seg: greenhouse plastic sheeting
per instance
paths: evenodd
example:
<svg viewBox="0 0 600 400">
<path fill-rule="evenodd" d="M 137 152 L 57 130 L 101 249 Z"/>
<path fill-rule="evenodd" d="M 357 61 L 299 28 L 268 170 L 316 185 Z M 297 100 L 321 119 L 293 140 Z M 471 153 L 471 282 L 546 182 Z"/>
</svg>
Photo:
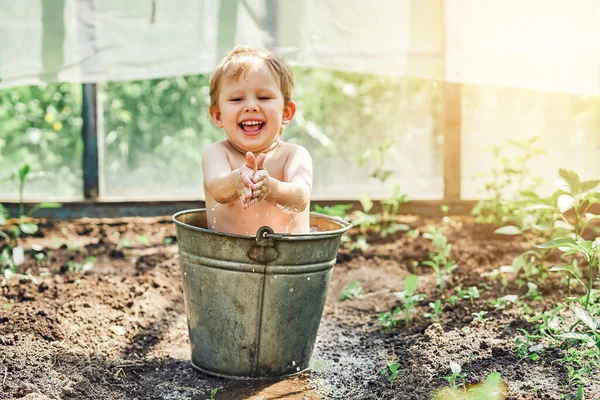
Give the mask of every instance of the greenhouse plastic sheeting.
<svg viewBox="0 0 600 400">
<path fill-rule="evenodd" d="M 600 90 L 600 1 L 596 0 L 445 0 L 133 0 L 2 0 L 0 6 L 0 88 L 54 81 L 89 82 L 147 79 L 210 72 L 220 58 L 235 45 L 242 44 L 266 47 L 285 57 L 291 64 L 369 73 L 391 74 L 477 84 L 505 86 L 596 95 Z"/>
</svg>

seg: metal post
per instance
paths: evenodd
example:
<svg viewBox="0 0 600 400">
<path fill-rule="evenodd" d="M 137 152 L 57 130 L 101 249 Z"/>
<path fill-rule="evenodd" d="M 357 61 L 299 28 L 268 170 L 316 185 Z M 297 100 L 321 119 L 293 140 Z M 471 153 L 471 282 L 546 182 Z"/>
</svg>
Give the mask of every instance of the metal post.
<svg viewBox="0 0 600 400">
<path fill-rule="evenodd" d="M 99 165 L 98 148 L 97 125 L 97 85 L 94 83 L 85 83 L 82 85 L 83 101 L 82 107 L 83 127 L 82 135 L 83 141 L 83 188 L 84 198 L 88 200 L 97 200 L 99 192 Z"/>
</svg>

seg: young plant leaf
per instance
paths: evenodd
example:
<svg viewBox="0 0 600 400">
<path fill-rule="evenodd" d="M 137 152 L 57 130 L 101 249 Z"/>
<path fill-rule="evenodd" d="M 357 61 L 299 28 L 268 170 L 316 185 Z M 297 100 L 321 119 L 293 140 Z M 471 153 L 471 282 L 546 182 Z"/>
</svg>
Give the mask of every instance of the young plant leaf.
<svg viewBox="0 0 600 400">
<path fill-rule="evenodd" d="M 591 338 L 587 335 L 582 333 L 572 332 L 566 332 L 555 336 L 564 339 L 569 339 L 580 340 L 585 342 L 589 342 Z"/>
<path fill-rule="evenodd" d="M 572 225 L 564 221 L 560 220 L 556 220 L 554 224 L 554 228 L 561 229 L 565 230 L 572 231 L 575 229 Z"/>
<path fill-rule="evenodd" d="M 451 361 L 449 362 L 450 368 L 453 374 L 459 374 L 462 370 L 461 365 L 453 361 Z"/>
<path fill-rule="evenodd" d="M 31 235 L 36 233 L 38 231 L 38 227 L 36 224 L 30 223 L 23 223 L 25 224 L 20 224 L 19 227 L 23 233 Z"/>
<path fill-rule="evenodd" d="M 564 247 L 577 248 L 577 244 L 575 240 L 571 238 L 558 238 L 544 243 L 537 246 L 539 248 L 545 249 L 554 248 Z"/>
<path fill-rule="evenodd" d="M 523 233 L 523 231 L 519 228 L 518 227 L 509 225 L 510 226 L 504 226 L 495 230 L 494 232 L 495 234 L 512 235 L 518 235 Z"/>
<path fill-rule="evenodd" d="M 590 181 L 585 181 L 582 183 L 581 184 L 581 190 L 582 192 L 586 192 L 596 188 L 596 187 L 600 185 L 600 180 L 588 180 Z"/>
<path fill-rule="evenodd" d="M 405 282 L 404 288 L 406 293 L 406 296 L 409 297 L 415 292 L 418 286 L 418 279 L 417 275 L 413 274 L 409 274 L 406 279 Z"/>
<path fill-rule="evenodd" d="M 565 181 L 568 186 L 569 190 L 564 190 L 570 193 L 575 194 L 579 193 L 581 184 L 578 174 L 574 171 L 560 168 L 559 173 L 560 177 Z"/>
<path fill-rule="evenodd" d="M 365 213 L 369 213 L 373 206 L 373 202 L 370 197 L 366 194 L 363 193 L 360 198 L 360 202 L 363 208 L 363 210 Z"/>
<path fill-rule="evenodd" d="M 30 171 L 30 166 L 27 164 L 26 164 L 18 170 L 19 181 L 23 182 Z"/>
<path fill-rule="evenodd" d="M 574 304 L 573 303 L 572 308 L 573 312 L 575 313 L 577 317 L 587 325 L 592 331 L 596 331 L 598 328 L 599 324 L 598 322 L 591 313 L 578 306 Z"/>
<path fill-rule="evenodd" d="M 574 198 L 572 196 L 568 195 L 560 195 L 558 199 L 557 204 L 560 212 L 563 213 L 567 211 L 575 206 L 576 202 Z"/>
</svg>

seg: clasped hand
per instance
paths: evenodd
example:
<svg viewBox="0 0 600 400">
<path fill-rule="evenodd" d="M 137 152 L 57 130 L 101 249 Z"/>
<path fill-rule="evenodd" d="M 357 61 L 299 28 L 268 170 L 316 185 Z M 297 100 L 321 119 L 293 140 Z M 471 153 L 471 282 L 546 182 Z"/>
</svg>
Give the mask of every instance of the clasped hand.
<svg viewBox="0 0 600 400">
<path fill-rule="evenodd" d="M 246 152 L 246 162 L 241 168 L 240 184 L 239 188 L 240 196 L 240 200 L 243 209 L 247 209 L 254 204 L 263 200 L 268 195 L 269 187 L 268 183 L 269 175 L 266 169 L 264 169 L 265 154 L 259 154 L 256 158 L 252 152 Z"/>
</svg>

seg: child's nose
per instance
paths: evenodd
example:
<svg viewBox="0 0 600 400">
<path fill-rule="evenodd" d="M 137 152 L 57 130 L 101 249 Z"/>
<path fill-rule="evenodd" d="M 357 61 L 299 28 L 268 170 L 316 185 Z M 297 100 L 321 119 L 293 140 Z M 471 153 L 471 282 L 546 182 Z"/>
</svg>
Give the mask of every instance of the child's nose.
<svg viewBox="0 0 600 400">
<path fill-rule="evenodd" d="M 258 108 L 257 104 L 254 100 L 250 99 L 249 99 L 246 104 L 245 109 L 246 112 L 253 112 L 258 111 Z"/>
</svg>

